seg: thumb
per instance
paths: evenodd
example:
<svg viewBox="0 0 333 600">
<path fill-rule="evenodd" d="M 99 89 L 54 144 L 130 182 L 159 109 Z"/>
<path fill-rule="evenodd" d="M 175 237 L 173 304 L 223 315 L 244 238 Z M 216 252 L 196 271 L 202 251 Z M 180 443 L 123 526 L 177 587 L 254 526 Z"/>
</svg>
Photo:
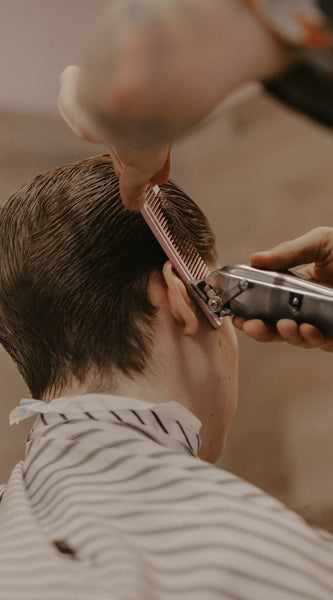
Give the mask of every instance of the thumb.
<svg viewBox="0 0 333 600">
<path fill-rule="evenodd" d="M 150 183 L 152 186 L 157 185 L 162 185 L 162 184 L 167 182 L 169 178 L 171 169 L 171 145 L 170 145 L 168 150 L 164 164 L 150 179 Z"/>
<path fill-rule="evenodd" d="M 111 154 L 116 167 L 119 175 L 119 180 L 120 194 L 124 204 L 129 210 L 140 210 L 145 202 L 146 185 L 161 185 L 167 181 L 170 175 L 171 163 L 171 146 L 159 153 L 152 151 L 151 156 L 147 155 L 140 159 L 139 153 L 136 158 L 136 166 L 132 166 L 126 163 L 126 159 L 134 161 L 132 156 L 127 156 L 123 153 L 120 154 L 122 161 L 120 161 L 118 152 L 118 162 L 114 160 L 115 155 L 114 150 Z M 155 173 L 151 170 L 159 164 L 163 164 Z"/>
<path fill-rule="evenodd" d="M 315 263 L 312 269 L 313 275 L 317 278 L 322 278 L 323 274 L 326 280 L 333 277 L 333 229 L 326 227 L 319 227 L 293 240 L 282 243 L 268 251 L 255 253 L 251 255 L 250 259 L 252 266 L 259 267 L 279 269 L 286 269 L 307 263 Z"/>
<path fill-rule="evenodd" d="M 145 174 L 138 170 L 125 165 L 123 170 L 120 175 L 119 184 L 120 195 L 124 204 L 127 209 L 134 211 L 140 210 L 143 206 L 145 201 L 145 192 L 148 180 Z"/>
<path fill-rule="evenodd" d="M 90 142 L 99 143 L 103 142 L 103 137 L 96 123 L 94 123 L 92 116 L 85 111 L 78 100 L 78 91 L 80 75 L 80 67 L 73 65 L 66 67 L 59 77 L 60 87 L 58 98 L 58 108 L 65 122 L 77 135 Z"/>
</svg>

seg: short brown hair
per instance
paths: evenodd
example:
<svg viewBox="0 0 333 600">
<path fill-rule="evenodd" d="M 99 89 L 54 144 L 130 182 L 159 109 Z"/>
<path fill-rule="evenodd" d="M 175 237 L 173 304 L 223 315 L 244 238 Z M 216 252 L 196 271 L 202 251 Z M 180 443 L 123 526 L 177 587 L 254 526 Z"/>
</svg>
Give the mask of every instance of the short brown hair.
<svg viewBox="0 0 333 600">
<path fill-rule="evenodd" d="M 39 398 L 49 389 L 61 389 L 70 375 L 82 382 L 90 369 L 94 368 L 101 373 L 117 368 L 129 375 L 143 371 L 151 348 L 155 310 L 147 296 L 147 283 L 152 272 L 163 267 L 166 257 L 140 214 L 125 209 L 119 195 L 118 181 L 109 156 L 97 156 L 43 173 L 14 193 L 0 210 L 0 341 L 15 361 L 33 396 Z M 215 251 L 215 239 L 204 215 L 191 199 L 172 183 L 162 186 L 173 227 L 191 240 L 204 259 L 211 260 Z"/>
</svg>

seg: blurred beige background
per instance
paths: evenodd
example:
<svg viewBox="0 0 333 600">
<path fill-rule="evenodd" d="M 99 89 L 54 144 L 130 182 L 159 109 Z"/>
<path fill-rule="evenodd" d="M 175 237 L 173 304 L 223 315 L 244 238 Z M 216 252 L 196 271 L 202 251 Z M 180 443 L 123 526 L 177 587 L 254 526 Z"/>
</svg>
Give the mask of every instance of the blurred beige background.
<svg viewBox="0 0 333 600">
<path fill-rule="evenodd" d="M 240 95 L 238 99 L 219 109 L 206 125 L 175 146 L 173 177 L 203 208 L 214 225 L 222 264 L 246 262 L 251 251 L 267 248 L 281 241 L 299 235 L 316 225 L 333 225 L 333 133 L 282 107 L 254 87 Z M 259 345 L 240 335 L 240 399 L 238 415 L 232 428 L 221 464 L 278 497 L 310 519 L 333 530 L 333 485 L 332 470 L 333 446 L 332 355 L 317 351 L 304 351 L 281 344 Z M 22 183 L 40 171 L 102 151 L 75 138 L 58 117 L 56 105 L 57 77 L 65 66 L 76 61 L 84 38 L 92 23 L 95 11 L 108 2 L 101 0 L 1 0 L 0 45 L 0 181 L 2 202 Z M 23 457 L 25 437 L 30 423 L 8 428 L 8 412 L 28 393 L 14 365 L 0 348 L 0 481 L 5 481 L 15 463 Z"/>
</svg>

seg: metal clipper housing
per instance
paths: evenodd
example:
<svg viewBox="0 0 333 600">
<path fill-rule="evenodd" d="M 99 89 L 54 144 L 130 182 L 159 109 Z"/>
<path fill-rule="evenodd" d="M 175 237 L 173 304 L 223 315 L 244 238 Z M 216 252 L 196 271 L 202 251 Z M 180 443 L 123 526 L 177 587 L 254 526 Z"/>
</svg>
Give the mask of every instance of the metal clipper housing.
<svg viewBox="0 0 333 600">
<path fill-rule="evenodd" d="M 258 318 L 272 324 L 283 318 L 290 318 L 300 323 L 305 322 L 310 323 L 320 328 L 324 331 L 333 331 L 333 288 L 319 284 L 292 274 L 258 269 L 245 265 L 229 265 L 213 272 L 202 281 L 191 281 L 191 287 L 195 297 L 206 305 L 206 310 L 217 318 L 233 314 L 239 315 L 249 319 Z"/>
</svg>

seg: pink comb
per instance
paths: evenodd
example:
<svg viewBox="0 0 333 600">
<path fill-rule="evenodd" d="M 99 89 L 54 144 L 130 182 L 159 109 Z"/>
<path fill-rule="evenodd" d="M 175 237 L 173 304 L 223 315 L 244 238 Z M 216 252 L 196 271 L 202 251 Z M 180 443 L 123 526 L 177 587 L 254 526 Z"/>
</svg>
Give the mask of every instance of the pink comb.
<svg viewBox="0 0 333 600">
<path fill-rule="evenodd" d="M 191 282 L 204 279 L 212 272 L 192 245 L 186 238 L 180 240 L 175 239 L 168 226 L 168 220 L 162 205 L 161 201 L 163 193 L 157 185 L 153 186 L 147 185 L 145 199 L 145 203 L 140 212 L 157 240 L 174 267 L 180 277 L 191 291 Z M 195 296 L 195 298 L 204 313 L 215 328 L 221 325 L 222 319 L 212 315 L 208 310 L 206 304 Z M 124 167 L 113 148 L 109 146 L 109 151 L 116 170 L 121 173 Z"/>
<path fill-rule="evenodd" d="M 146 198 L 145 203 L 141 211 L 143 217 L 183 281 L 187 284 L 191 281 L 205 278 L 210 274 L 210 270 L 200 256 L 185 239 L 180 241 L 175 240 L 168 226 L 168 221 L 161 204 L 161 200 L 162 192 L 158 186 L 151 187 L 147 185 Z"/>
</svg>

